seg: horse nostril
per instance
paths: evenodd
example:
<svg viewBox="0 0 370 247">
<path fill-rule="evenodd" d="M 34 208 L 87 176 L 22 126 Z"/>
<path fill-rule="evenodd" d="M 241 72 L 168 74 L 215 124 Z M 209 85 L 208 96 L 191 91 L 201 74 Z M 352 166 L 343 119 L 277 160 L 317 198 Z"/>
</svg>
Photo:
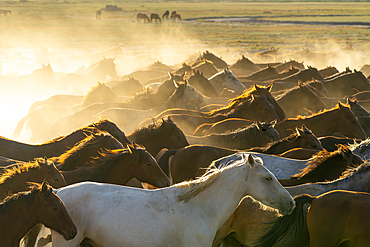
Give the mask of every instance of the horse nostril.
<svg viewBox="0 0 370 247">
<path fill-rule="evenodd" d="M 294 201 L 290 201 L 290 205 L 292 209 L 293 207 L 294 209 L 295 205 Z"/>
<path fill-rule="evenodd" d="M 73 228 L 70 232 L 71 236 L 72 237 L 76 236 L 77 232 L 77 230 L 76 232 Z"/>
</svg>

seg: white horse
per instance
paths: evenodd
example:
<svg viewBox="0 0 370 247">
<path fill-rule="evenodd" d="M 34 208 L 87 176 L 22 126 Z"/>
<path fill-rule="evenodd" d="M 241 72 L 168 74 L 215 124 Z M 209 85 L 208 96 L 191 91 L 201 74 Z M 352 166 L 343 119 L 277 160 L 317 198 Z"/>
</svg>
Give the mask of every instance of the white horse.
<svg viewBox="0 0 370 247">
<path fill-rule="evenodd" d="M 261 159 L 249 155 L 241 160 L 223 168 L 210 170 L 207 174 L 196 180 L 182 183 L 167 188 L 154 190 L 146 190 L 121 186 L 88 182 L 73 185 L 59 189 L 56 193 L 63 200 L 70 215 L 78 230 L 76 237 L 68 242 L 58 232 L 52 231 L 52 247 L 78 247 L 83 239 L 88 238 L 96 246 L 107 246 L 112 247 L 133 246 L 211 246 L 216 232 L 234 211 L 240 201 L 244 196 L 249 195 L 266 205 L 278 209 L 282 215 L 290 214 L 295 206 L 294 201 L 288 192 L 284 189 L 271 172 L 264 167 Z"/>
<path fill-rule="evenodd" d="M 212 85 L 214 86 L 218 93 L 219 93 L 225 88 L 232 90 L 236 92 L 239 91 L 243 91 L 247 88 L 235 77 L 235 75 L 227 68 L 222 71 L 217 73 L 209 78 L 208 78 Z"/>
<path fill-rule="evenodd" d="M 213 161 L 213 163 L 216 167 L 223 166 L 227 165 L 236 161 L 237 160 L 241 160 L 245 155 L 252 154 L 253 156 L 261 158 L 264 162 L 265 167 L 275 175 L 277 179 L 289 179 L 291 176 L 301 172 L 307 165 L 308 160 L 309 161 L 313 159 L 299 160 L 281 157 L 276 156 L 272 155 L 252 152 L 239 152 L 237 153 L 223 157 L 217 160 Z"/>
</svg>

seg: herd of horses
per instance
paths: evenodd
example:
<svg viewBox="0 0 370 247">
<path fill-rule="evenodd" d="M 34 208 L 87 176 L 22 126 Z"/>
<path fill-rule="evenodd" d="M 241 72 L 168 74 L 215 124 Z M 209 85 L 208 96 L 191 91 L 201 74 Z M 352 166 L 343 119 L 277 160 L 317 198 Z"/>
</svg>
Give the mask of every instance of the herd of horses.
<svg viewBox="0 0 370 247">
<path fill-rule="evenodd" d="M 15 140 L 25 130 L 33 132 L 27 143 L 0 137 L 0 148 L 0 237 L 4 246 L 56 246 L 87 247 L 110 246 L 309 246 L 370 246 L 369 234 L 370 166 L 367 162 L 370 152 L 369 100 L 370 82 L 361 71 L 347 69 L 342 72 L 333 67 L 318 69 L 293 60 L 279 63 L 255 63 L 243 56 L 233 64 L 228 63 L 207 50 L 194 61 L 174 67 L 158 62 L 119 78 L 112 68 L 104 71 L 115 76 L 110 80 L 93 86 L 83 96 L 57 94 L 30 106 L 29 113 L 20 120 L 14 131 Z M 99 74 L 92 68 L 85 82 Z M 162 18 L 169 17 L 170 13 L 166 11 Z"/>
<path fill-rule="evenodd" d="M 142 22 L 141 21 L 145 23 L 145 22 L 150 23 L 157 22 L 161 23 L 161 21 L 165 19 L 169 19 L 169 18 L 175 21 L 180 21 L 181 23 L 181 15 L 174 11 L 171 12 L 171 16 L 169 10 L 168 9 L 162 16 L 162 20 L 160 17 L 157 13 L 151 13 L 149 18 L 147 14 L 143 13 L 138 13 L 137 16 L 137 21 L 140 22 Z"/>
</svg>

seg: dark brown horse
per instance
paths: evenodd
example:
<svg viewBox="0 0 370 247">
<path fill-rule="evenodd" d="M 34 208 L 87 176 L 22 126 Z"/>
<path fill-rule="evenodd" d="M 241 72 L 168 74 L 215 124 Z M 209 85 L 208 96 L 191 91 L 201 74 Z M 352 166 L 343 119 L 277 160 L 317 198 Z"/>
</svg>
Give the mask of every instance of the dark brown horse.
<svg viewBox="0 0 370 247">
<path fill-rule="evenodd" d="M 138 13 L 137 16 L 137 21 L 140 22 L 141 22 L 142 19 L 144 23 L 147 22 L 149 22 L 147 23 L 151 22 L 148 16 L 144 13 Z"/>
<path fill-rule="evenodd" d="M 326 108 L 326 105 L 316 93 L 312 91 L 310 87 L 302 83 L 299 83 L 298 86 L 293 87 L 285 91 L 275 97 L 279 105 L 283 108 L 285 113 L 286 113 L 286 117 L 296 117 L 299 111 L 303 108 L 307 109 L 314 112 L 318 112 Z M 292 102 L 296 102 L 293 105 Z"/>
<path fill-rule="evenodd" d="M 365 139 L 366 135 L 359 122 L 356 117 L 348 107 L 339 102 L 337 106 L 331 109 L 322 111 L 316 114 L 306 117 L 290 118 L 276 124 L 275 128 L 279 133 L 282 138 L 288 135 L 296 126 L 300 126 L 304 124 L 311 130 L 319 137 L 332 135 L 333 133 L 338 132 L 345 136 L 352 138 Z"/>
<path fill-rule="evenodd" d="M 184 147 L 189 145 L 189 144 L 184 134 L 180 128 L 172 121 L 170 117 L 167 120 L 163 119 L 159 122 L 154 123 L 137 130 L 128 136 L 130 140 L 142 145 L 146 148 L 146 150 L 154 156 L 163 148 L 176 149 Z"/>
<path fill-rule="evenodd" d="M 370 215 L 368 208 L 370 201 L 370 194 L 363 192 L 356 192 L 340 190 L 334 190 L 317 196 L 303 195 L 295 197 L 296 207 L 291 215 L 278 218 L 269 228 L 269 231 L 259 239 L 257 247 L 272 246 L 280 239 L 287 234 L 288 230 L 292 229 L 295 230 L 295 238 L 296 246 L 309 246 L 313 247 L 330 246 L 353 246 L 364 247 L 370 245 L 370 238 L 368 233 L 370 229 L 369 219 Z M 305 218 L 306 208 L 309 203 L 310 207 Z"/>
<path fill-rule="evenodd" d="M 208 97 L 214 97 L 218 96 L 218 92 L 217 91 L 207 78 L 203 75 L 203 72 L 199 72 L 199 70 L 195 71 L 193 69 L 193 75 L 188 78 L 188 82 L 196 88 L 204 95 Z"/>
<path fill-rule="evenodd" d="M 231 131 L 232 132 L 237 130 L 238 129 L 247 127 L 254 123 L 254 121 L 244 119 L 240 118 L 228 118 L 221 121 L 219 121 L 215 123 L 206 123 L 198 126 L 195 130 L 193 134 L 195 136 L 200 136 L 213 134 L 220 133 L 218 134 L 223 133 Z"/>
<path fill-rule="evenodd" d="M 0 220 L 2 223 L 0 227 L 0 232 L 1 246 L 8 247 L 18 247 L 22 238 L 37 224 L 42 223 L 47 227 L 56 231 L 62 235 L 67 240 L 73 239 L 77 233 L 77 229 L 65 208 L 64 204 L 57 195 L 53 192 L 51 187 L 44 181 L 43 184 L 38 188 L 34 187 L 31 191 L 18 193 L 8 197 L 0 203 Z"/>
<path fill-rule="evenodd" d="M 150 16 L 150 22 L 154 22 L 153 21 L 161 23 L 161 19 L 157 13 L 152 13 Z"/>
<path fill-rule="evenodd" d="M 264 123 L 258 122 L 251 125 L 247 127 L 239 129 L 233 132 L 226 133 L 220 134 L 213 134 L 199 137 L 191 136 L 187 136 L 187 140 L 192 144 L 202 144 L 234 149 L 246 149 L 258 146 L 259 147 L 264 146 L 268 144 L 276 141 L 280 139 L 278 132 L 274 128 L 276 121 L 269 123 Z"/>
<path fill-rule="evenodd" d="M 333 152 L 329 152 L 325 150 L 320 152 L 316 155 L 307 163 L 307 167 L 298 174 L 293 175 L 290 179 L 279 179 L 280 183 L 284 186 L 294 186 L 305 183 L 313 183 L 318 182 L 331 181 L 337 179 L 341 176 L 343 172 L 354 165 L 359 165 L 363 163 L 363 160 L 358 156 L 352 153 L 350 149 L 346 146 L 340 145 L 338 149 Z"/>
</svg>

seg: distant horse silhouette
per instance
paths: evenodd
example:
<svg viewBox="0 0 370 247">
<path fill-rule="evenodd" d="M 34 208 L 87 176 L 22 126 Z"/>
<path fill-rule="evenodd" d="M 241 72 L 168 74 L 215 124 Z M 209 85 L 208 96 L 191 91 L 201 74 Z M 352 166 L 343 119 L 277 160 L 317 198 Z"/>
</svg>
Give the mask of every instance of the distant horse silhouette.
<svg viewBox="0 0 370 247">
<path fill-rule="evenodd" d="M 168 19 L 169 17 L 169 10 L 168 10 L 163 14 L 162 19 L 166 19 L 164 18 Z"/>
<path fill-rule="evenodd" d="M 172 17 L 172 19 L 176 21 L 177 20 L 181 22 L 181 15 L 176 13 L 176 15 L 175 13 Z"/>
<path fill-rule="evenodd" d="M 154 19 L 155 21 L 161 23 L 161 19 L 157 13 L 152 13 L 150 16 L 150 22 L 153 22 Z"/>
<path fill-rule="evenodd" d="M 0 17 L 2 15 L 6 16 L 8 13 L 11 14 L 11 11 L 9 10 L 0 10 Z"/>
<path fill-rule="evenodd" d="M 142 19 L 144 23 L 147 22 L 149 22 L 147 23 L 151 22 L 149 18 L 146 14 L 142 13 L 138 13 L 137 16 L 137 20 L 139 23 Z"/>
<path fill-rule="evenodd" d="M 178 13 L 176 11 L 172 11 L 170 17 L 172 20 L 173 18 L 173 16 Z"/>
<path fill-rule="evenodd" d="M 96 13 L 96 18 L 97 20 L 101 20 L 101 14 L 102 14 L 101 10 L 98 10 Z"/>
</svg>

